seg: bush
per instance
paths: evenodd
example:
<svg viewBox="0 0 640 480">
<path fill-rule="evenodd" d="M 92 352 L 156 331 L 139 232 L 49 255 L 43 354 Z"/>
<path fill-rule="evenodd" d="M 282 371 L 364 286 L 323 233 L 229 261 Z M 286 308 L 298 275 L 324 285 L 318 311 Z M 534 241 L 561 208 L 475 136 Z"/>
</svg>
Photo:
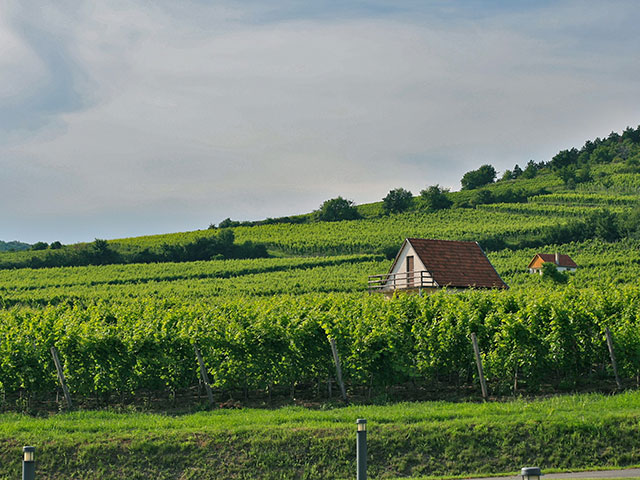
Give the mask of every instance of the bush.
<svg viewBox="0 0 640 480">
<path fill-rule="evenodd" d="M 235 227 L 240 225 L 240 222 L 231 220 L 230 218 L 226 218 L 218 224 L 218 228 L 228 228 Z"/>
<path fill-rule="evenodd" d="M 330 221 L 351 220 L 359 218 L 360 216 L 353 201 L 345 199 L 340 196 L 339 197 L 325 201 L 315 213 L 316 219 L 322 221 Z"/>
<path fill-rule="evenodd" d="M 37 251 L 38 250 L 44 250 L 48 248 L 48 244 L 45 242 L 36 242 L 36 243 L 32 245 L 31 250 Z"/>
<path fill-rule="evenodd" d="M 411 192 L 402 188 L 397 188 L 390 191 L 383 199 L 383 210 L 387 213 L 399 213 L 408 209 L 413 204 L 413 196 Z"/>
<path fill-rule="evenodd" d="M 566 283 L 568 279 L 568 274 L 558 271 L 557 266 L 553 263 L 549 262 L 545 262 L 542 266 L 542 278 L 545 279 L 550 280 L 556 283 Z"/>
<path fill-rule="evenodd" d="M 450 191 L 447 189 L 443 189 L 438 185 L 433 185 L 420 192 L 420 201 L 422 206 L 427 209 L 433 211 L 450 208 L 453 203 L 446 194 Z"/>
<path fill-rule="evenodd" d="M 496 171 L 493 166 L 486 164 L 475 170 L 465 173 L 461 180 L 462 190 L 468 190 L 478 188 L 488 184 L 493 183 L 496 177 Z"/>
</svg>

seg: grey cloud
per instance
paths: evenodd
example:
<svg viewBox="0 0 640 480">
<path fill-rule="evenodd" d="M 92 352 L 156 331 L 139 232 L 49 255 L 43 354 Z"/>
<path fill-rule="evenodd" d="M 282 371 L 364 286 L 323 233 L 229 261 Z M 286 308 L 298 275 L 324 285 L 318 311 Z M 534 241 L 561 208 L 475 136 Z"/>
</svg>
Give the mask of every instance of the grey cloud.
<svg viewBox="0 0 640 480">
<path fill-rule="evenodd" d="M 36 216 L 42 190 L 58 198 L 47 212 L 68 220 L 94 215 L 97 220 L 83 223 L 91 229 L 103 218 L 115 234 L 125 225 L 156 232 L 190 229 L 225 217 L 252 218 L 299 213 L 316 208 L 324 199 L 341 194 L 361 203 L 380 199 L 391 188 L 402 186 L 415 192 L 435 182 L 456 189 L 462 173 L 487 161 L 501 170 L 530 159 L 545 160 L 559 150 L 638 122 L 638 108 L 630 99 L 640 97 L 636 66 L 625 53 L 640 37 L 635 30 L 622 37 L 611 29 L 601 32 L 603 9 L 588 10 L 571 3 L 518 11 L 493 8 L 490 15 L 411 16 L 400 8 L 389 15 L 383 2 L 366 16 L 352 10 L 346 17 L 306 15 L 303 10 L 274 19 L 273 12 L 260 12 L 261 22 L 232 3 L 211 9 L 197 2 L 177 6 L 103 2 L 69 16 L 58 8 L 53 27 L 34 19 L 36 32 L 50 27 L 51 52 L 64 52 L 64 62 L 27 39 L 23 45 L 47 58 L 48 72 L 62 82 L 60 98 L 51 98 L 36 105 L 17 99 L 26 117 L 56 122 L 27 136 L 0 142 L 0 156 L 24 160 L 52 173 L 28 177 L 16 167 L 6 170 L 6 182 L 30 180 L 33 194 L 21 196 L 14 190 L 23 208 L 7 237 L 34 240 L 20 235 L 20 228 Z M 570 32 L 594 27 L 610 46 L 625 42 L 623 54 L 580 46 L 584 35 Z M 617 13 L 611 17 L 613 28 L 630 23 Z M 638 18 L 638 13 L 623 2 L 628 17 Z M 58 32 L 59 25 L 70 25 L 64 34 Z M 561 29 L 563 18 L 570 28 Z"/>
</svg>

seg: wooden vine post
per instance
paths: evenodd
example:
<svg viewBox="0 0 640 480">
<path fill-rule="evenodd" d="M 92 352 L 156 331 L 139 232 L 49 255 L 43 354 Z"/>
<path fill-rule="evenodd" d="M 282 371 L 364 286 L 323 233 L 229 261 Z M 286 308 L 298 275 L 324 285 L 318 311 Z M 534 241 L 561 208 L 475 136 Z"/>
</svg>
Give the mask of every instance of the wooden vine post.
<svg viewBox="0 0 640 480">
<path fill-rule="evenodd" d="M 214 399 L 212 390 L 210 384 L 208 373 L 200 351 L 197 345 L 194 343 L 194 349 L 199 365 L 201 377 L 205 387 L 207 393 L 209 404 L 213 406 L 214 404 Z"/>
<path fill-rule="evenodd" d="M 331 346 L 334 361 L 336 368 L 336 373 L 337 379 L 341 392 L 343 400 L 348 404 L 348 400 L 344 383 L 343 384 L 341 365 L 339 356 L 336 345 L 335 339 L 329 337 L 329 342 Z"/>
<path fill-rule="evenodd" d="M 486 401 L 488 397 L 487 387 L 483 371 L 483 367 L 476 335 L 475 333 L 471 333 L 471 338 L 474 350 L 477 367 L 479 377 L 481 385 L 483 399 Z"/>
<path fill-rule="evenodd" d="M 605 327 L 605 334 L 613 370 L 614 372 L 617 388 L 621 390 L 622 388 L 621 382 L 618 373 L 612 337 L 609 327 Z"/>
<path fill-rule="evenodd" d="M 52 346 L 50 350 L 56 368 L 58 379 L 63 391 L 68 408 L 71 409 L 73 408 L 71 399 L 68 387 L 66 381 L 61 363 L 59 359 L 58 353 L 56 347 Z"/>
</svg>

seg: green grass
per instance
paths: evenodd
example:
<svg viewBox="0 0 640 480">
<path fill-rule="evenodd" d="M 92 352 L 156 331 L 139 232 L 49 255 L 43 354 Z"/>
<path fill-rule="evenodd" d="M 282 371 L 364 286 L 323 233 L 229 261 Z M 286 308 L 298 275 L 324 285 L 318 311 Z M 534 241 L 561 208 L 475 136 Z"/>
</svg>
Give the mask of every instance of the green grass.
<svg viewBox="0 0 640 480">
<path fill-rule="evenodd" d="M 392 478 L 504 474 L 515 473 L 521 466 L 534 464 L 546 471 L 571 469 L 618 468 L 640 463 L 640 393 L 632 392 L 615 396 L 589 395 L 565 396 L 533 401 L 520 399 L 502 403 L 406 403 L 384 406 L 357 406 L 320 410 L 290 407 L 273 410 L 220 410 L 176 416 L 145 413 L 77 412 L 38 418 L 15 414 L 0 415 L 0 479 L 18 478 L 21 445 L 34 444 L 37 448 L 39 478 L 58 479 L 190 478 L 213 479 L 265 478 L 270 479 L 320 478 L 327 479 L 351 478 L 355 467 L 355 419 L 368 419 L 369 471 L 371 478 Z"/>
</svg>

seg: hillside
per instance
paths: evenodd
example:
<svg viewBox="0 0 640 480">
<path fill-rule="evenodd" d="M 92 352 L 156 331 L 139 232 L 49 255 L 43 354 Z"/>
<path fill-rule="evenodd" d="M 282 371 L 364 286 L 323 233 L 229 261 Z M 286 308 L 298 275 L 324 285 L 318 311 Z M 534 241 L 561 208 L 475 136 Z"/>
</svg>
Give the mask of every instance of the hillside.
<svg viewBox="0 0 640 480">
<path fill-rule="evenodd" d="M 64 246 L 55 241 L 51 246 L 38 242 L 36 250 L 0 254 L 0 268 L 93 265 L 120 263 L 145 263 L 205 260 L 216 258 L 253 258 L 267 256 L 263 246 L 276 256 L 319 255 L 340 255 L 358 253 L 391 254 L 404 237 L 418 236 L 477 241 L 488 251 L 533 247 L 599 238 L 611 241 L 636 236 L 640 185 L 640 125 L 637 129 L 628 128 L 620 134 L 614 133 L 603 139 L 588 140 L 580 149 L 574 147 L 560 152 L 547 162 L 529 162 L 522 168 L 516 165 L 495 181 L 496 171 L 488 164 L 463 176 L 464 189 L 456 192 L 443 191 L 436 186 L 428 187 L 402 205 L 389 204 L 385 201 L 355 206 L 357 219 L 337 221 L 319 221 L 318 212 L 253 222 L 239 222 L 228 219 L 205 230 L 122 239 Z M 489 177 L 478 179 L 479 172 L 490 171 Z M 433 194 L 446 199 L 438 203 L 433 201 Z"/>
<path fill-rule="evenodd" d="M 184 416 L 185 425 L 164 415 L 81 412 L 40 420 L 7 413 L 0 418 L 0 475 L 8 476 L 18 443 L 40 442 L 48 478 L 95 478 L 131 478 L 133 466 L 125 459 L 143 452 L 150 463 L 145 473 L 160 478 L 273 478 L 342 478 L 349 474 L 350 430 L 341 424 L 362 415 L 380 423 L 374 445 L 388 454 L 372 458 L 372 469 L 381 478 L 409 475 L 458 474 L 512 470 L 514 432 L 525 432 L 531 449 L 517 453 L 520 460 L 533 459 L 552 468 L 637 464 L 637 395 L 574 397 L 542 404 L 514 398 L 584 391 L 618 392 L 604 331 L 612 333 L 621 388 L 637 389 L 640 367 L 640 128 L 560 152 L 548 162 L 514 168 L 497 180 L 453 193 L 427 187 L 424 194 L 410 198 L 401 211 L 390 211 L 386 201 L 357 206 L 357 218 L 323 222 L 316 213 L 250 223 L 225 221 L 226 225 L 195 231 L 70 245 L 37 245 L 42 249 L 0 254 L 0 411 L 48 414 L 65 408 L 50 348 L 57 348 L 74 405 L 82 410 L 151 411 L 182 413 L 221 407 L 240 408 L 239 412 L 220 411 Z M 438 292 L 428 296 L 400 295 L 391 301 L 367 293 L 367 275 L 384 273 L 404 237 L 477 240 L 510 289 L 505 291 Z M 553 276 L 529 275 L 526 265 L 537 252 L 570 254 L 580 267 L 574 274 Z M 503 401 L 482 406 L 459 402 L 480 400 L 479 382 L 470 334 L 477 334 L 491 398 Z M 328 338 L 335 339 L 347 395 L 355 406 L 344 408 Z M 184 463 L 185 449 L 200 451 L 208 467 L 206 475 Z M 194 349 L 201 353 L 215 404 L 209 404 Z M 305 405 L 307 409 L 250 410 L 248 406 L 271 409 L 284 405 Z M 405 400 L 441 402 L 375 406 Z M 47 454 L 66 459 L 63 472 Z M 571 443 L 553 443 L 564 435 L 572 438 Z M 416 454 L 427 445 L 430 455 Z M 249 435 L 249 424 L 261 435 Z"/>
<path fill-rule="evenodd" d="M 548 162 L 508 171 L 501 180 L 458 192 L 436 192 L 450 200 L 434 209 L 424 196 L 412 198 L 401 213 L 384 213 L 386 202 L 361 206 L 359 219 L 326 222 L 307 214 L 304 221 L 276 218 L 267 223 L 107 241 L 35 251 L 0 254 L 2 265 L 18 267 L 22 262 L 42 267 L 67 259 L 79 259 L 80 266 L 0 269 L 1 330 L 6 340 L 0 350 L 0 384 L 7 395 L 49 396 L 57 384 L 48 349 L 55 344 L 66 363 L 68 377 L 78 398 L 139 403 L 143 391 L 175 398 L 201 386 L 191 358 L 194 343 L 203 350 L 218 397 L 262 398 L 265 392 L 291 398 L 297 389 L 313 400 L 322 397 L 319 386 L 333 376 L 327 336 L 335 336 L 343 359 L 346 379 L 354 396 L 370 398 L 381 392 L 392 399 L 394 390 L 408 385 L 449 384 L 455 396 L 476 381 L 468 334 L 476 332 L 487 359 L 488 378 L 495 392 L 508 393 L 595 387 L 611 377 L 602 334 L 607 326 L 618 336 L 620 370 L 629 383 L 640 369 L 640 359 L 633 350 L 640 344 L 636 326 L 640 306 L 637 282 L 640 260 L 638 170 L 640 155 L 639 128 L 561 152 Z M 504 280 L 512 287 L 509 292 L 472 292 L 400 299 L 391 303 L 367 294 L 367 275 L 384 273 L 403 238 L 412 236 L 479 241 Z M 550 278 L 528 275 L 527 264 L 537 251 L 569 253 L 581 267 L 574 275 Z M 399 394 L 413 399 L 438 395 L 432 388 Z M 267 252 L 269 258 L 239 258 L 241 253 Z M 24 349 L 35 338 L 37 347 Z M 522 357 L 509 353 L 516 346 Z M 566 346 L 564 355 L 553 353 Z M 109 375 L 100 374 L 108 364 Z"/>
</svg>

